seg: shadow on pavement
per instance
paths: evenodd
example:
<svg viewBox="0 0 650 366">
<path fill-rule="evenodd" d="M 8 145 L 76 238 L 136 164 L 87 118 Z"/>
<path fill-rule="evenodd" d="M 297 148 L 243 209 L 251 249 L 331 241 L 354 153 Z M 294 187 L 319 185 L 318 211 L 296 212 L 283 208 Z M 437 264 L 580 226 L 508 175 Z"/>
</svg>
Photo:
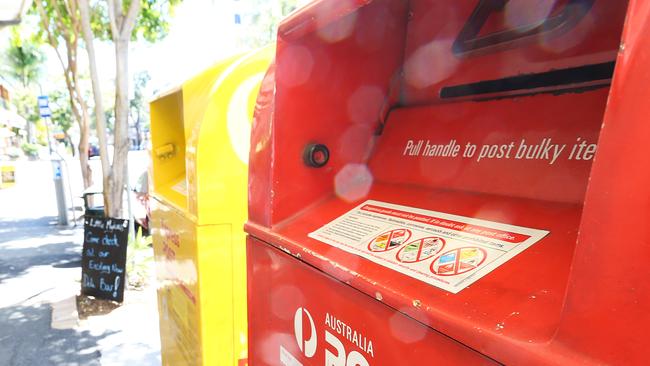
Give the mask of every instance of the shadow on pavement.
<svg viewBox="0 0 650 366">
<path fill-rule="evenodd" d="M 36 234 L 62 236 L 73 236 L 75 231 L 68 228 L 56 226 L 57 221 L 56 217 L 44 216 L 46 217 L 34 218 L 27 218 L 15 219 L 3 217 L 0 217 L 0 249 L 3 243 L 34 238 Z"/>
<path fill-rule="evenodd" d="M 37 266 L 51 266 L 57 268 L 69 268 L 80 267 L 82 246 L 77 243 L 68 242 L 66 243 L 60 243 L 40 245 L 36 247 L 14 248 L 5 248 L 0 242 L 0 252 L 2 255 L 0 258 L 0 283 L 10 278 L 14 278 L 22 276 L 31 268 Z"/>
<path fill-rule="evenodd" d="M 78 258 L 69 260 L 68 261 L 60 262 L 57 263 L 52 265 L 52 267 L 57 268 L 80 268 L 82 263 L 82 260 L 80 255 L 79 254 Z"/>
<path fill-rule="evenodd" d="M 13 306 L 0 309 L 0 365 L 16 366 L 47 365 L 100 365 L 100 359 L 101 355 L 98 344 L 102 339 L 111 335 L 116 332 L 106 332 L 98 336 L 91 335 L 88 331 L 77 331 L 72 329 L 60 330 L 50 329 L 51 317 L 51 307 L 43 304 L 34 306 Z"/>
</svg>

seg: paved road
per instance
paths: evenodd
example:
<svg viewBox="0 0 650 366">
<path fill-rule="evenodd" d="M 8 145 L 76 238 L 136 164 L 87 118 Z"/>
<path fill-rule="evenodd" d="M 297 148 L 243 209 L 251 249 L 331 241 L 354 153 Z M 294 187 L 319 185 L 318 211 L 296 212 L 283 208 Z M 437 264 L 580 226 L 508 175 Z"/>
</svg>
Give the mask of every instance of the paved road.
<svg viewBox="0 0 650 366">
<path fill-rule="evenodd" d="M 50 330 L 52 309 L 49 304 L 69 295 L 79 274 L 81 230 L 56 228 L 56 207 L 53 195 L 52 170 L 49 162 L 17 162 L 17 186 L 0 191 L 0 294 L 0 365 L 20 366 L 25 365 L 100 365 L 100 353 L 97 347 L 98 338 L 87 332 L 80 333 L 72 329 L 62 330 Z"/>
<path fill-rule="evenodd" d="M 55 225 L 57 213 L 50 162 L 17 162 L 17 186 L 0 191 L 0 366 L 61 365 L 160 365 L 157 316 L 154 289 L 125 296 L 127 304 L 108 315 L 89 319 L 73 329 L 51 329 L 52 304 L 71 299 L 79 292 L 80 258 L 82 239 L 82 227 L 59 228 Z M 71 179 L 79 183 L 77 163 L 72 162 L 70 167 Z M 73 196 L 79 196 L 81 188 L 77 183 Z"/>
</svg>

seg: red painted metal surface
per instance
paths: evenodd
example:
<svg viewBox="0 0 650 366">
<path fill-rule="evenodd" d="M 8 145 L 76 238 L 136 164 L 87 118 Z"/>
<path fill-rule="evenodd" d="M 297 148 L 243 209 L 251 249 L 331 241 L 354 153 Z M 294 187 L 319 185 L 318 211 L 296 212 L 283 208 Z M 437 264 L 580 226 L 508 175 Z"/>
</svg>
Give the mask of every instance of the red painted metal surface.
<svg viewBox="0 0 650 366">
<path fill-rule="evenodd" d="M 349 286 L 343 285 L 302 262 L 295 260 L 268 244 L 249 238 L 248 257 L 253 265 L 249 267 L 249 276 L 258 279 L 251 290 L 269 289 L 264 296 L 256 297 L 253 305 L 258 310 L 252 312 L 249 321 L 254 325 L 250 330 L 250 341 L 258 347 L 250 353 L 249 361 L 250 365 L 271 365 L 280 364 L 280 352 L 287 352 L 304 365 L 418 365 L 424 360 L 444 359 L 447 364 L 484 365 L 496 365 L 497 363 L 451 339 L 377 301 L 368 301 L 367 296 Z M 349 359 L 355 357 L 358 363 L 347 363 Z M 313 355 L 310 351 L 310 339 L 313 346 Z M 297 312 L 299 325 L 295 321 Z"/>
<path fill-rule="evenodd" d="M 524 226 L 544 228 L 552 232 L 549 236 L 468 288 L 454 295 L 398 273 L 310 238 L 306 235 L 350 209 L 350 204 L 338 198 L 333 198 L 303 211 L 299 216 L 275 226 L 272 231 L 251 223 L 247 227 L 248 234 L 279 247 L 322 271 L 367 294 L 367 301 L 376 301 L 376 293 L 380 294 L 383 303 L 406 314 L 488 356 L 499 355 L 498 361 L 512 364 L 529 360 L 528 352 L 550 340 L 557 329 L 580 217 L 580 207 L 576 205 L 442 190 L 376 183 L 367 198 L 417 207 L 434 208 L 439 211 Z M 251 315 L 257 312 L 266 313 L 263 307 L 258 307 L 256 293 L 261 298 L 266 296 L 267 290 L 256 282 L 258 276 L 249 274 L 249 301 L 253 301 Z M 251 321 L 250 326 L 253 332 L 256 323 Z"/>
<path fill-rule="evenodd" d="M 265 190 L 272 207 L 270 213 L 273 223 L 286 218 L 303 208 L 305 204 L 331 193 L 336 172 L 350 162 L 363 162 L 367 159 L 372 139 L 381 110 L 387 108 L 390 87 L 397 84 L 406 28 L 406 3 L 401 1 L 375 0 L 358 12 L 345 16 L 294 41 L 278 40 L 275 75 L 276 82 L 273 125 L 269 143 L 273 155 L 272 180 L 258 189 Z M 303 150 L 307 142 L 326 143 L 332 153 L 330 161 L 324 169 L 305 169 L 302 159 Z M 333 1 L 322 1 L 312 6 L 315 12 L 328 12 Z"/>
<path fill-rule="evenodd" d="M 650 82 L 650 2 L 638 0 L 631 2 L 617 63 L 617 67 L 601 132 L 599 150 L 593 167 L 584 207 L 576 251 L 576 259 L 573 263 L 562 321 L 556 338 L 577 353 L 583 353 L 603 362 L 623 364 L 648 364 L 647 358 L 642 350 L 648 349 L 650 342 L 644 335 L 650 326 L 650 317 L 647 312 L 650 307 L 650 268 L 646 260 L 650 255 L 650 126 L 647 119 L 650 114 L 650 90 L 648 86 Z"/>
<path fill-rule="evenodd" d="M 650 343 L 643 335 L 650 322 L 644 311 L 650 307 L 648 248 L 650 126 L 647 121 L 650 44 L 647 36 L 650 5 L 642 1 L 572 1 L 506 2 L 506 10 L 491 11 L 476 34 L 465 37 L 465 46 L 482 37 L 492 41 L 492 46 L 458 53 L 453 46 L 478 5 L 495 1 L 376 0 L 347 2 L 317 1 L 288 20 L 280 27 L 276 65 L 270 69 L 259 96 L 251 146 L 248 232 L 251 365 L 280 364 L 280 345 L 305 365 L 323 365 L 323 348 L 312 357 L 305 356 L 306 338 L 296 341 L 294 315 L 299 308 L 307 309 L 318 324 L 318 337 L 324 337 L 324 315 L 334 313 L 378 340 L 385 358 L 369 357 L 369 365 L 420 364 L 399 360 L 387 343 L 402 349 L 410 333 L 427 335 L 412 344 L 420 360 L 447 358 L 450 364 L 496 363 L 537 365 L 562 364 L 646 364 L 643 351 Z M 550 231 L 545 238 L 455 295 L 306 236 L 368 199 Z M 446 143 L 507 146 L 511 142 L 543 143 L 544 139 L 567 146 L 585 141 L 580 159 L 559 158 L 552 164 L 542 159 L 486 159 L 408 155 L 408 142 Z M 443 88 L 508 78 L 569 68 L 579 74 L 586 66 L 617 61 L 612 87 L 608 77 L 563 84 L 561 78 L 546 77 L 544 87 L 446 99 L 439 96 Z M 332 160 L 319 170 L 304 165 L 301 152 L 310 142 L 328 145 Z M 568 6 L 586 6 L 586 13 L 552 27 L 544 20 L 561 19 Z M 531 30 L 523 38 L 508 34 L 492 37 L 505 29 Z M 355 349 L 367 357 L 368 353 L 342 338 L 346 354 Z M 413 76 L 414 58 L 423 57 L 425 67 Z M 586 147 L 598 143 L 595 157 Z M 496 86 L 510 85 L 502 80 Z"/>
<path fill-rule="evenodd" d="M 591 7 L 579 22 L 540 33 L 517 42 L 498 44 L 488 48 L 477 54 L 460 56 L 452 52 L 452 45 L 479 2 L 471 1 L 414 0 L 410 2 L 412 18 L 410 22 L 406 44 L 402 98 L 405 104 L 438 102 L 441 87 L 502 78 L 508 76 L 540 72 L 611 61 L 615 58 L 626 8 L 623 1 L 594 0 L 592 6 L 590 1 L 577 1 L 579 7 Z M 535 24 L 562 11 L 570 1 L 506 1 L 505 11 L 492 12 L 480 31 L 479 36 L 509 29 Z M 489 0 L 484 3 L 498 3 L 503 2 Z"/>
<path fill-rule="evenodd" d="M 553 201 L 582 203 L 592 160 L 567 160 L 564 155 L 553 160 L 556 149 L 547 149 L 554 144 L 567 144 L 561 154 L 569 154 L 574 144 L 585 140 L 590 144 L 597 143 L 607 96 L 607 88 L 578 94 L 548 95 L 476 103 L 468 102 L 394 109 L 390 116 L 383 133 L 368 164 L 375 180 L 387 183 L 402 184 L 522 197 Z M 459 159 L 441 156 L 421 157 L 427 145 L 448 145 L 451 141 L 458 146 Z M 419 156 L 410 156 L 407 149 L 409 141 L 414 142 L 423 141 Z M 477 145 L 475 155 L 471 158 L 461 157 L 468 143 Z M 537 149 L 542 154 L 547 150 L 549 159 L 525 159 L 536 156 L 534 146 L 540 145 L 546 149 Z M 519 152 L 521 159 L 515 159 Z"/>
</svg>

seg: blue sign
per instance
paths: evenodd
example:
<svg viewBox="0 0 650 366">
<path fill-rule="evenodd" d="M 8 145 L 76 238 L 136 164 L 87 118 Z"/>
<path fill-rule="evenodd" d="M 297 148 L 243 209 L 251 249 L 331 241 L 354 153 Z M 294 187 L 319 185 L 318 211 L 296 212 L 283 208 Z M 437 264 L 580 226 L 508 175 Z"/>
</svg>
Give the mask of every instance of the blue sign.
<svg viewBox="0 0 650 366">
<path fill-rule="evenodd" d="M 38 105 L 39 109 L 40 117 L 43 118 L 51 117 L 51 111 L 49 105 L 49 101 L 48 96 L 38 96 Z"/>
</svg>

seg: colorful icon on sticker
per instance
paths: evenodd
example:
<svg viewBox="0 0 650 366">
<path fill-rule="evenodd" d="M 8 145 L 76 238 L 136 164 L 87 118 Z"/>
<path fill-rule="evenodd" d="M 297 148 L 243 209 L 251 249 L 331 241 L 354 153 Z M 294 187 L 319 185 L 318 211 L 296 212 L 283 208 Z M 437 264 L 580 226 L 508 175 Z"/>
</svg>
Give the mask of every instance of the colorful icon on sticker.
<svg viewBox="0 0 650 366">
<path fill-rule="evenodd" d="M 397 253 L 396 256 L 397 260 L 404 263 L 414 263 L 423 261 L 429 259 L 440 252 L 444 247 L 446 243 L 444 239 L 437 237 L 425 237 L 411 242 L 402 247 Z"/>
<path fill-rule="evenodd" d="M 410 230 L 406 229 L 395 229 L 390 231 L 383 233 L 373 239 L 368 245 L 368 249 L 372 252 L 384 252 L 396 248 L 401 245 L 408 241 L 412 234 Z"/>
<path fill-rule="evenodd" d="M 430 266 L 430 270 L 435 274 L 441 276 L 453 276 L 463 274 L 471 271 L 479 267 L 485 260 L 487 256 L 487 253 L 484 249 L 476 247 L 464 247 L 451 250 L 444 253 L 435 259 Z"/>
</svg>

